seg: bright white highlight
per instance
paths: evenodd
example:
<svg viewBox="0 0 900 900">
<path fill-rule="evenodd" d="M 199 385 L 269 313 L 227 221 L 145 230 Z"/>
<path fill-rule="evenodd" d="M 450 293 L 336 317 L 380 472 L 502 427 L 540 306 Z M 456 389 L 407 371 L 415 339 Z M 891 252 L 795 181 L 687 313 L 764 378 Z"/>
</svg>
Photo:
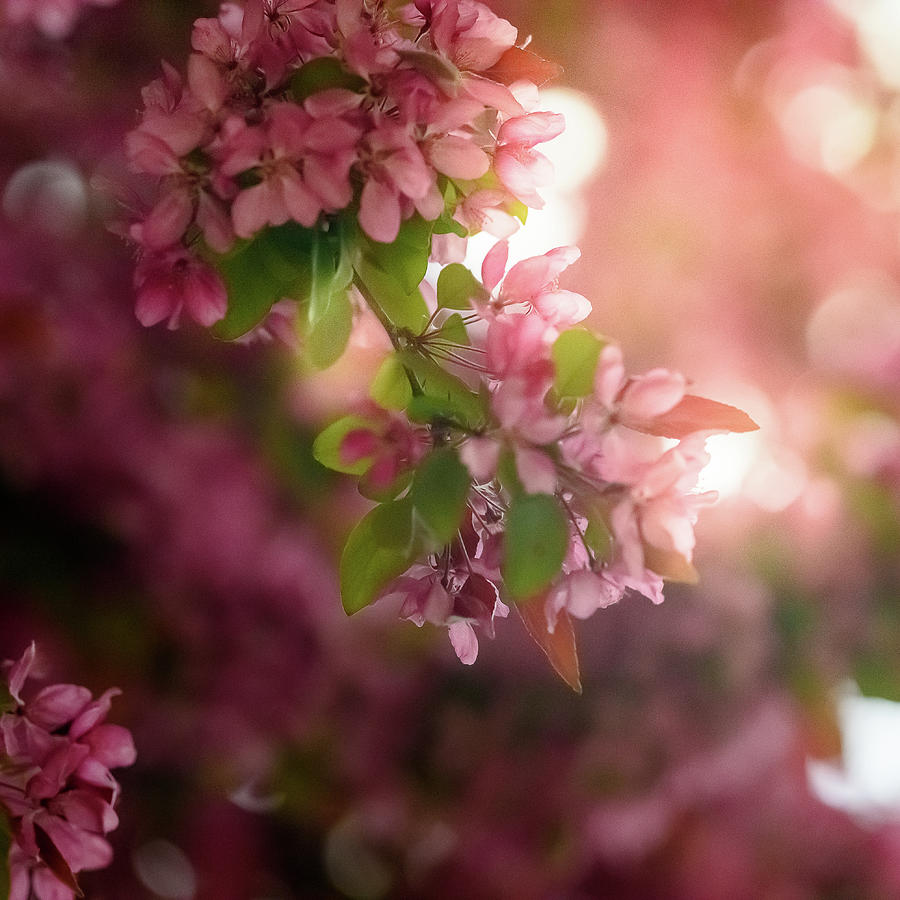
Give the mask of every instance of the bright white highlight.
<svg viewBox="0 0 900 900">
<path fill-rule="evenodd" d="M 792 152 L 800 161 L 835 175 L 846 173 L 855 167 L 870 151 L 876 138 L 879 119 L 877 109 L 855 90 L 843 71 L 836 69 L 823 71 L 823 81 L 801 89 L 787 101 L 781 111 L 781 123 Z"/>
<path fill-rule="evenodd" d="M 859 43 L 885 84 L 895 89 L 900 89 L 900 4 L 895 0 L 831 0 L 833 6 L 852 21 L 857 31 Z"/>
<path fill-rule="evenodd" d="M 550 88 L 541 93 L 541 107 L 546 110 L 560 113 L 565 117 L 566 129 L 560 136 L 543 146 L 543 152 L 553 162 L 555 169 L 555 189 L 560 192 L 572 192 L 577 190 L 605 163 L 608 143 L 608 132 L 604 121 L 586 94 L 568 88 Z"/>
<path fill-rule="evenodd" d="M 2 210 L 10 220 L 21 226 L 28 225 L 48 234 L 62 236 L 75 233 L 83 224 L 87 214 L 88 196 L 84 180 L 78 170 L 68 162 L 55 160 L 41 160 L 24 165 L 15 171 L 3 189 L 2 200 Z"/>
<path fill-rule="evenodd" d="M 900 704 L 888 700 L 860 696 L 857 686 L 851 683 L 843 687 L 838 703 L 838 717 L 842 736 L 843 756 L 842 764 L 811 759 L 807 760 L 807 773 L 811 789 L 825 803 L 871 821 L 900 820 L 900 767 L 897 762 L 900 757 Z"/>
<path fill-rule="evenodd" d="M 757 431 L 749 434 L 726 434 L 714 435 L 707 440 L 706 447 L 711 459 L 701 472 L 698 479 L 698 492 L 717 491 L 721 498 L 733 496 L 739 493 L 747 476 L 761 452 L 761 440 Z"/>
</svg>

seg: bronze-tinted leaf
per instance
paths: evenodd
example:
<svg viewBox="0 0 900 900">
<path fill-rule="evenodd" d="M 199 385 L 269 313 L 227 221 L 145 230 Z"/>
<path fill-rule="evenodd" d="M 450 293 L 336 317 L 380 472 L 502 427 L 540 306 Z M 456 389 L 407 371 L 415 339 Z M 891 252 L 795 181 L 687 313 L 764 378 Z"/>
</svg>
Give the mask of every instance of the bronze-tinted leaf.
<svg viewBox="0 0 900 900">
<path fill-rule="evenodd" d="M 39 824 L 34 823 L 35 839 L 41 859 L 61 883 L 72 890 L 78 898 L 84 895 L 75 877 L 63 856 L 44 829 Z"/>
<path fill-rule="evenodd" d="M 560 611 L 553 633 L 548 630 L 544 607 L 546 595 L 542 593 L 526 602 L 515 604 L 529 634 L 545 654 L 556 672 L 568 686 L 578 693 L 582 692 L 579 663 L 574 632 L 570 618 L 564 609 Z"/>
<path fill-rule="evenodd" d="M 716 431 L 742 433 L 758 430 L 759 426 L 743 411 L 727 404 L 694 395 L 685 395 L 682 400 L 669 411 L 646 422 L 640 423 L 625 422 L 628 426 L 642 432 L 659 436 L 680 439 L 697 431 Z"/>
<path fill-rule="evenodd" d="M 531 81 L 539 87 L 562 73 L 562 67 L 552 61 L 546 60 L 530 51 L 514 46 L 505 51 L 498 61 L 489 69 L 482 73 L 486 78 L 509 85 L 516 81 L 523 80 Z"/>
</svg>

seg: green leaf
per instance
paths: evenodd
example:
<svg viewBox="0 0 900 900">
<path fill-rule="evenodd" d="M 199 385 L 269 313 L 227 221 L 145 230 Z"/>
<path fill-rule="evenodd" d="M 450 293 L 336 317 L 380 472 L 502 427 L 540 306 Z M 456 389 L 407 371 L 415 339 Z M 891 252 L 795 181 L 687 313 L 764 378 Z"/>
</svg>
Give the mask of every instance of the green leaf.
<svg viewBox="0 0 900 900">
<path fill-rule="evenodd" d="M 420 215 L 416 214 L 401 223 L 398 234 L 394 241 L 388 244 L 377 242 L 370 239 L 365 240 L 365 253 L 377 267 L 397 280 L 405 294 L 409 294 L 418 288 L 425 276 L 429 259 L 433 223 L 424 220 Z"/>
<path fill-rule="evenodd" d="M 371 421 L 360 416 L 351 415 L 342 418 L 328 426 L 318 435 L 313 444 L 313 456 L 321 465 L 338 472 L 355 475 L 361 475 L 367 471 L 373 461 L 371 456 L 351 462 L 343 462 L 340 451 L 341 446 L 347 435 L 354 431 L 362 430 L 378 432 L 378 426 Z"/>
<path fill-rule="evenodd" d="M 455 309 L 471 309 L 470 299 L 485 301 L 488 296 L 482 285 L 466 267 L 459 263 L 451 263 L 443 268 L 438 278 L 437 285 L 437 300 L 440 307 Z"/>
<path fill-rule="evenodd" d="M 546 494 L 533 494 L 514 497 L 508 513 L 504 541 L 504 556 L 502 572 L 507 589 L 514 599 L 523 599 L 531 597 L 547 587 L 560 570 L 568 548 L 569 536 L 566 515 L 554 497 Z"/>
<path fill-rule="evenodd" d="M 290 87 L 293 98 L 299 103 L 315 93 L 334 88 L 341 88 L 356 92 L 362 91 L 367 83 L 363 78 L 344 69 L 338 59 L 328 56 L 311 60 L 301 67 L 292 77 Z"/>
<path fill-rule="evenodd" d="M 348 292 L 352 271 L 340 231 L 336 230 L 328 233 L 316 232 L 310 248 L 310 286 L 307 312 L 308 328 L 306 344 L 306 356 L 315 367 L 326 368 L 335 362 L 343 353 L 351 332 L 353 311 Z"/>
<path fill-rule="evenodd" d="M 455 537 L 465 510 L 471 479 L 468 471 L 453 448 L 445 447 L 433 451 L 419 466 L 414 477 L 410 494 L 416 512 L 438 544 L 443 547 Z"/>
<path fill-rule="evenodd" d="M 415 395 L 410 401 L 406 408 L 406 414 L 411 421 L 424 424 L 430 424 L 441 419 L 451 422 L 458 421 L 459 409 L 452 401 L 438 397 L 423 395 Z"/>
<path fill-rule="evenodd" d="M 212 328 L 213 334 L 222 340 L 232 340 L 248 332 L 263 320 L 275 302 L 285 297 L 304 299 L 310 291 L 310 259 L 312 231 L 293 224 L 265 230 L 250 241 L 238 243 L 231 252 L 213 260 L 225 283 L 228 294 L 228 309 L 225 317 Z"/>
<path fill-rule="evenodd" d="M 445 370 L 434 361 L 411 351 L 404 351 L 399 355 L 405 366 L 413 372 L 426 396 L 439 399 L 451 413 L 450 418 L 469 428 L 477 428 L 487 419 L 481 396 L 475 393 L 459 378 Z"/>
<path fill-rule="evenodd" d="M 333 291 L 317 322 L 308 332 L 305 346 L 306 358 L 317 368 L 324 369 L 336 362 L 344 352 L 352 330 L 353 312 L 347 286 Z"/>
<path fill-rule="evenodd" d="M 600 353 L 606 343 L 584 329 L 571 329 L 561 333 L 554 343 L 551 351 L 555 369 L 554 387 L 559 397 L 582 397 L 591 394 L 594 388 L 594 378 Z"/>
<path fill-rule="evenodd" d="M 405 409 L 413 396 L 410 382 L 406 371 L 401 361 L 395 354 L 391 354 L 382 363 L 370 387 L 370 395 L 374 401 L 385 409 L 400 410 Z"/>
<path fill-rule="evenodd" d="M 445 234 L 452 233 L 464 238 L 468 236 L 468 230 L 463 225 L 453 218 L 451 213 L 445 213 L 435 220 L 433 230 L 433 234 Z"/>
<path fill-rule="evenodd" d="M 356 270 L 363 284 L 391 322 L 398 328 L 406 329 L 416 334 L 420 334 L 428 321 L 429 313 L 423 297 L 417 288 L 408 293 L 394 277 L 370 262 L 363 256 L 356 262 Z"/>
<path fill-rule="evenodd" d="M 405 572 L 418 554 L 419 548 L 413 531 L 412 502 L 407 498 L 375 507 L 357 525 L 349 535 L 340 563 L 340 580 L 343 608 L 350 616 L 374 602 L 381 590 L 392 580 Z"/>
<path fill-rule="evenodd" d="M 467 330 L 462 317 L 459 313 L 454 313 L 444 321 L 439 330 L 441 338 L 459 345 L 465 346 L 469 346 L 470 343 Z"/>
<path fill-rule="evenodd" d="M 600 516 L 591 515 L 584 533 L 584 541 L 593 553 L 597 560 L 605 562 L 610 560 L 612 545 L 612 536 L 604 520 Z"/>
<path fill-rule="evenodd" d="M 417 71 L 436 83 L 444 89 L 452 92 L 457 88 L 461 80 L 460 70 L 448 60 L 434 53 L 418 50 L 401 49 L 396 52 L 400 58 Z"/>
<path fill-rule="evenodd" d="M 0 809 L 0 898 L 9 898 L 10 890 L 9 854 L 12 842 L 12 834 L 10 822 L 5 812 Z"/>
</svg>

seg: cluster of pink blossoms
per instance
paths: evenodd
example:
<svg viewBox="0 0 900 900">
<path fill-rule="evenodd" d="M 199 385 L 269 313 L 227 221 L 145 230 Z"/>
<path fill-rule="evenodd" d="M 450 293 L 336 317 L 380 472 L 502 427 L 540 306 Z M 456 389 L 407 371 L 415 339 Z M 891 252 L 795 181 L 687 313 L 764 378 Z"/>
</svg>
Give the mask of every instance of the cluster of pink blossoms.
<svg viewBox="0 0 900 900">
<path fill-rule="evenodd" d="M 102 868 L 111 863 L 112 849 L 104 836 L 117 827 L 116 804 L 120 788 L 109 769 L 133 764 L 136 754 L 130 731 L 122 727 L 104 722 L 112 698 L 121 692 L 112 687 L 95 700 L 87 688 L 70 684 L 48 685 L 32 695 L 25 692 L 25 683 L 35 664 L 36 652 L 33 642 L 16 662 L 9 664 L 7 675 L 8 695 L 0 716 L 0 814 L 8 817 L 13 837 L 10 853 L 10 900 L 68 900 L 81 895 L 75 876 L 79 871 Z"/>
<path fill-rule="evenodd" d="M 238 240 L 251 239 L 264 228 L 289 223 L 326 232 L 334 216 L 348 209 L 371 241 L 391 244 L 403 223 L 416 214 L 428 223 L 455 216 L 439 233 L 455 232 L 446 242 L 485 228 L 501 238 L 513 231 L 525 205 L 542 206 L 537 190 L 550 176 L 548 160 L 533 148 L 562 131 L 562 116 L 532 110 L 538 100 L 535 83 L 553 70 L 536 56 L 516 47 L 517 29 L 474 0 L 417 0 L 402 6 L 364 0 L 248 0 L 244 7 L 224 2 L 217 17 L 195 21 L 186 81 L 167 63 L 162 78 L 144 88 L 142 122 L 127 136 L 126 149 L 132 170 L 160 179 L 155 201 L 130 226 L 129 235 L 141 248 L 135 277 L 138 319 L 147 326 L 165 320 L 175 328 L 183 311 L 205 326 L 223 318 L 228 304 L 226 285 L 205 257 L 228 253 Z"/>
<path fill-rule="evenodd" d="M 471 299 L 473 314 L 488 323 L 483 348 L 460 343 L 451 352 L 460 367 L 478 371 L 488 388 L 485 416 L 474 428 L 444 419 L 430 432 L 434 447 L 452 448 L 470 476 L 464 491 L 465 508 L 455 537 L 389 584 L 380 596 L 401 601 L 400 615 L 420 625 L 426 622 L 446 626 L 460 661 L 473 664 L 479 651 L 475 626 L 493 638 L 495 617 L 507 617 L 510 608 L 501 599 L 519 576 L 509 568 L 511 517 L 534 497 L 542 518 L 527 522 L 537 535 L 516 538 L 538 556 L 556 542 L 558 557 L 532 587 L 525 585 L 516 598 L 530 631 L 568 682 L 578 684 L 577 662 L 568 617 L 583 619 L 618 601 L 629 588 L 661 603 L 664 578 L 691 582 L 697 576 L 691 564 L 697 510 L 715 500 L 714 492 L 697 493 L 697 476 L 709 460 L 703 444 L 716 431 L 747 431 L 757 427 L 744 413 L 732 407 L 687 393 L 684 376 L 661 368 L 626 378 L 620 349 L 574 326 L 592 311 L 587 298 L 559 287 L 559 274 L 581 255 L 575 247 L 562 247 L 514 265 L 504 277 L 508 245 L 501 240 L 484 259 L 481 287 Z M 357 463 L 367 440 L 358 426 L 344 435 L 340 461 Z M 421 426 L 408 421 L 406 434 L 393 427 L 399 458 L 418 465 L 402 449 L 421 439 Z M 427 333 L 417 346 L 447 353 L 451 342 L 431 340 Z M 389 455 L 382 448 L 371 466 Z M 566 365 L 578 353 L 577 367 Z"/>
<path fill-rule="evenodd" d="M 461 661 L 473 663 L 478 651 L 476 627 L 490 636 L 513 602 L 532 635 L 564 679 L 577 688 L 579 675 L 570 617 L 585 618 L 633 588 L 659 603 L 664 578 L 692 580 L 693 527 L 698 508 L 713 498 L 695 491 L 708 432 L 749 430 L 756 425 L 739 410 L 687 394 L 685 378 L 663 369 L 626 379 L 619 351 L 579 326 L 592 310 L 587 298 L 559 287 L 559 277 L 581 254 L 565 246 L 507 268 L 507 238 L 552 176 L 549 161 L 534 148 L 563 130 L 562 115 L 536 111 L 537 87 L 555 68 L 515 44 L 517 30 L 475 0 L 419 0 L 403 5 L 371 0 L 248 0 L 244 7 L 225 2 L 217 18 L 195 21 L 186 83 L 170 65 L 144 92 L 145 111 L 125 144 L 133 169 L 160 178 L 156 201 L 128 230 L 141 249 L 135 277 L 139 321 L 176 326 L 183 312 L 228 337 L 290 332 L 282 297 L 305 309 L 305 353 L 314 365 L 329 365 L 343 353 L 358 309 L 367 308 L 386 330 L 394 349 L 370 388 L 376 407 L 334 422 L 318 438 L 313 450 L 322 464 L 359 477 L 360 491 L 379 503 L 351 532 L 340 563 L 343 604 L 350 614 L 385 596 L 397 598 L 403 618 L 446 626 Z M 483 230 L 501 239 L 484 260 L 480 283 L 459 261 L 466 237 Z M 434 287 L 421 290 L 429 259 L 446 263 Z"/>
</svg>

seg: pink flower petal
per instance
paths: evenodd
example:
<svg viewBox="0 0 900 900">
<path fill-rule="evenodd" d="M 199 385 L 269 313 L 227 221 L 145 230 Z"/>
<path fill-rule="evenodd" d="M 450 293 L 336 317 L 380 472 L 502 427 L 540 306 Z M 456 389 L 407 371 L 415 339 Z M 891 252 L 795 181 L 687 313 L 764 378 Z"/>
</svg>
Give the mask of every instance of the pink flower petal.
<svg viewBox="0 0 900 900">
<path fill-rule="evenodd" d="M 452 622 L 449 628 L 449 635 L 451 643 L 458 658 L 464 665 L 472 665 L 476 661 L 478 652 L 478 640 L 472 625 L 467 621 Z"/>
<path fill-rule="evenodd" d="M 370 178 L 363 187 L 358 218 L 360 226 L 372 239 L 384 243 L 391 243 L 396 239 L 400 224 L 400 204 L 395 190 L 385 185 L 376 179 Z"/>
</svg>

